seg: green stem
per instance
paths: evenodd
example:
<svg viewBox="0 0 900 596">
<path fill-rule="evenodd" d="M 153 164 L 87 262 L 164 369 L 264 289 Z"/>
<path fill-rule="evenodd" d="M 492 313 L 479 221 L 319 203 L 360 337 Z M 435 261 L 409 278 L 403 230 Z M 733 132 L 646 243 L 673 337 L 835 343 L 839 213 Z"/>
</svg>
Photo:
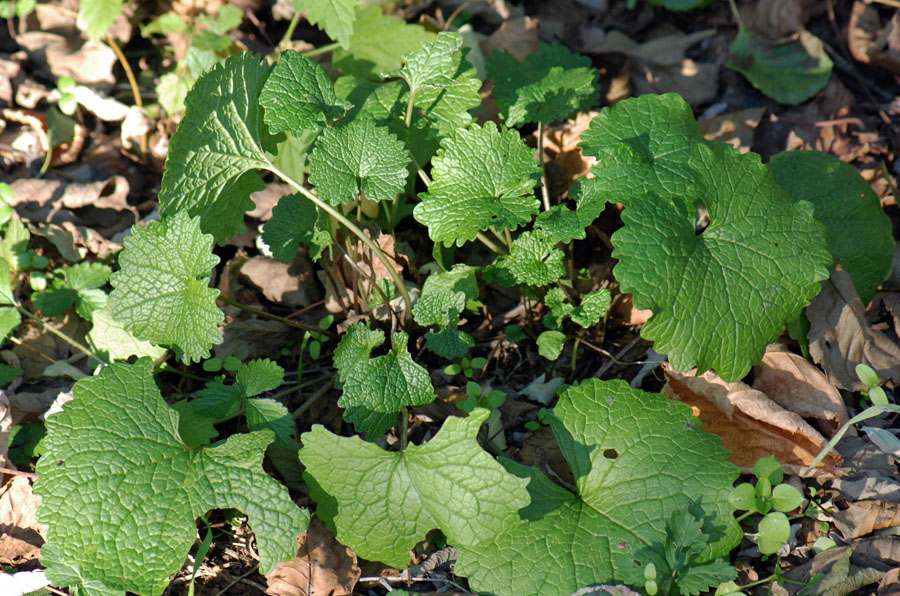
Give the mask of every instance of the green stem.
<svg viewBox="0 0 900 596">
<path fill-rule="evenodd" d="M 542 122 L 538 122 L 537 139 L 537 156 L 541 169 L 541 191 L 544 210 L 549 212 L 550 208 L 549 197 L 543 147 L 543 136 L 544 131 Z"/>
<path fill-rule="evenodd" d="M 406 406 L 403 406 L 401 410 L 401 418 L 400 441 L 400 449 L 402 453 L 406 450 L 408 441 L 408 411 Z"/>
<path fill-rule="evenodd" d="M 744 29 L 745 26 L 741 18 L 735 2 L 735 0 L 729 0 L 729 5 L 732 13 L 740 29 Z"/>
<path fill-rule="evenodd" d="M 734 519 L 738 523 L 744 519 L 758 512 L 751 510 L 747 511 L 743 514 Z"/>
<path fill-rule="evenodd" d="M 506 254 L 506 251 L 501 250 L 500 247 L 491 240 L 482 232 L 478 232 L 475 237 L 482 242 L 486 246 L 497 254 L 500 255 Z"/>
<path fill-rule="evenodd" d="M 262 310 L 242 304 L 230 298 L 223 295 L 218 295 L 217 300 L 236 307 L 249 313 L 255 314 L 262 317 L 278 321 L 284 324 L 292 327 L 326 335 L 337 339 L 338 335 L 334 333 L 315 326 L 302 323 L 272 314 Z"/>
<path fill-rule="evenodd" d="M 405 304 L 407 313 L 412 313 L 412 301 L 406 289 L 404 281 L 382 250 L 357 226 L 339 211 L 319 198 L 272 164 L 267 164 L 266 168 L 282 179 L 297 191 L 342 224 L 362 241 L 379 259 L 385 266 Z M 318 332 L 322 332 L 317 329 L 311 329 Z M 334 335 L 329 332 L 324 332 L 330 335 Z"/>
<path fill-rule="evenodd" d="M 409 129 L 411 125 L 411 120 L 414 107 L 415 89 L 411 88 L 404 122 L 407 129 Z"/>
<path fill-rule="evenodd" d="M 55 328 L 18 304 L 14 304 L 15 308 L 22 314 L 31 319 L 37 322 L 47 331 L 56 336 L 88 356 L 106 364 L 110 364 L 107 360 L 95 353 L 90 349 L 61 331 Z"/>
<path fill-rule="evenodd" d="M 580 345 L 582 340 L 583 330 L 581 330 L 576 337 L 573 344 L 572 359 L 571 370 L 573 374 L 576 369 L 577 363 L 577 359 L 578 349 Z"/>
<path fill-rule="evenodd" d="M 278 45 L 279 52 L 283 52 L 287 47 L 290 41 L 302 15 L 301 11 L 295 10 L 290 22 L 287 30 Z"/>
<path fill-rule="evenodd" d="M 302 52 L 301 54 L 307 58 L 317 56 L 329 52 L 333 51 L 339 47 L 339 43 L 335 42 L 314 49 Z"/>
<path fill-rule="evenodd" d="M 201 382 L 207 382 L 209 379 L 187 372 L 172 366 L 164 362 L 158 367 L 157 372 L 165 372 L 174 374 L 189 379 Z"/>
</svg>

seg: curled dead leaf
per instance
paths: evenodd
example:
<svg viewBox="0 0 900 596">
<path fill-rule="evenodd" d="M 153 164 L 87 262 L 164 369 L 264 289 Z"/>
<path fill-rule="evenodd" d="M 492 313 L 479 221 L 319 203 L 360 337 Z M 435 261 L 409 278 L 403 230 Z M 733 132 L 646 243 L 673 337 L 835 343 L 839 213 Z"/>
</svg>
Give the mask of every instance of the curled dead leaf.
<svg viewBox="0 0 900 596">
<path fill-rule="evenodd" d="M 741 11 L 741 17 L 746 26 L 771 39 L 776 39 L 795 34 L 803 30 L 806 22 L 809 17 L 812 3 L 808 0 L 759 0 L 758 2 L 744 6 Z"/>
<path fill-rule="evenodd" d="M 350 596 L 361 574 L 355 553 L 349 548 L 339 544 L 321 520 L 313 516 L 307 531 L 297 537 L 298 547 L 297 556 L 286 562 L 279 563 L 272 572 L 267 575 L 268 587 L 266 593 L 272 596 Z"/>
<path fill-rule="evenodd" d="M 799 474 L 811 463 L 828 441 L 797 414 L 784 409 L 761 392 L 741 382 L 726 382 L 710 371 L 698 376 L 695 371 L 680 373 L 663 363 L 667 381 L 662 393 L 690 405 L 703 424 L 703 429 L 721 437 L 723 446 L 732 452 L 728 459 L 747 473 L 751 472 L 757 460 L 768 455 L 775 455 L 787 473 Z M 833 473 L 842 462 L 842 458 L 832 450 L 812 473 Z"/>
<path fill-rule="evenodd" d="M 33 492 L 31 481 L 24 476 L 14 476 L 0 488 L 0 565 L 18 565 L 39 557 L 47 527 L 37 522 L 37 511 L 42 499 Z"/>
<path fill-rule="evenodd" d="M 751 108 L 725 114 L 704 120 L 699 123 L 705 138 L 711 141 L 718 141 L 730 143 L 742 153 L 748 153 L 751 149 L 756 128 L 767 108 Z"/>
<path fill-rule="evenodd" d="M 866 2 L 856 1 L 853 6 L 847 31 L 849 48 L 854 58 L 861 62 L 875 65 L 893 72 L 900 72 L 900 13 L 895 12 L 888 24 L 882 23 L 876 6 Z"/>
<path fill-rule="evenodd" d="M 799 355 L 783 351 L 767 351 L 762 360 L 754 369 L 753 388 L 764 393 L 772 400 L 781 406 L 806 418 L 812 418 L 818 421 L 819 425 L 828 437 L 832 437 L 849 418 L 846 407 L 840 394 L 820 370 Z"/>
<path fill-rule="evenodd" d="M 844 538 L 848 540 L 864 536 L 875 531 L 900 526 L 900 505 L 877 500 L 870 500 L 866 501 L 859 501 L 850 503 L 847 509 L 832 513 L 835 524 L 841 532 Z"/>
<path fill-rule="evenodd" d="M 517 60 L 522 61 L 529 55 L 537 51 L 538 39 L 538 27 L 539 23 L 536 19 L 523 15 L 519 15 L 503 22 L 499 28 L 479 43 L 485 57 L 489 56 L 495 50 L 508 50 Z"/>
<path fill-rule="evenodd" d="M 841 388 L 857 391 L 864 390 L 865 386 L 856 378 L 855 367 L 861 363 L 870 365 L 882 380 L 890 379 L 895 383 L 900 383 L 900 347 L 885 334 L 870 327 L 867 321 L 864 307 L 855 290 L 848 274 L 842 271 L 835 271 L 828 280 L 822 281 L 822 292 L 811 301 L 806 313 L 811 325 L 808 335 L 810 353 L 816 363 L 824 369 L 830 382 Z"/>
</svg>

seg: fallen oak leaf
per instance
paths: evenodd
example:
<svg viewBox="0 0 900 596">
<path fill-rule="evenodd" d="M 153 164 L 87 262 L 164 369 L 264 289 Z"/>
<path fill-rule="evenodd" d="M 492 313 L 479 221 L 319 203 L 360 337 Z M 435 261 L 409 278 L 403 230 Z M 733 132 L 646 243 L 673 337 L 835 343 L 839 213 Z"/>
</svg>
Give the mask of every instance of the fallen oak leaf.
<svg viewBox="0 0 900 596">
<path fill-rule="evenodd" d="M 831 514 L 835 524 L 847 541 L 864 536 L 876 531 L 900 526 L 900 505 L 879 500 L 867 500 L 850 503 L 848 508 Z"/>
<path fill-rule="evenodd" d="M 808 336 L 810 353 L 814 361 L 824 369 L 830 382 L 841 388 L 856 391 L 867 389 L 856 376 L 855 367 L 861 363 L 871 366 L 882 380 L 890 379 L 895 383 L 900 383 L 900 347 L 885 334 L 870 327 L 866 319 L 865 309 L 854 288 L 850 277 L 845 271 L 834 271 L 829 279 L 821 282 L 823 290 L 810 303 L 805 312 L 811 324 Z"/>
<path fill-rule="evenodd" d="M 668 380 L 661 393 L 690 405 L 702 422 L 705 430 L 721 437 L 723 446 L 732 452 L 727 460 L 737 465 L 746 473 L 750 473 L 757 460 L 764 456 L 775 455 L 788 473 L 799 474 L 811 463 L 828 441 L 797 414 L 784 409 L 761 392 L 741 382 L 726 382 L 710 371 L 698 376 L 694 372 L 679 373 L 664 362 L 663 367 Z M 815 473 L 834 473 L 842 463 L 842 458 L 832 450 L 825 458 L 821 467 L 814 469 Z"/>
<path fill-rule="evenodd" d="M 770 350 L 764 355 L 762 361 L 754 369 L 753 389 L 763 392 L 772 400 L 781 406 L 804 417 L 816 419 L 828 438 L 833 436 L 849 418 L 845 404 L 840 394 L 819 369 L 800 356 L 789 352 Z"/>
<path fill-rule="evenodd" d="M 268 585 L 266 593 L 273 596 L 350 596 L 361 574 L 356 555 L 349 547 L 341 546 L 319 518 L 315 517 L 311 520 L 308 529 L 297 537 L 298 549 L 297 556 L 288 561 L 279 563 L 272 572 L 267 575 Z"/>
</svg>

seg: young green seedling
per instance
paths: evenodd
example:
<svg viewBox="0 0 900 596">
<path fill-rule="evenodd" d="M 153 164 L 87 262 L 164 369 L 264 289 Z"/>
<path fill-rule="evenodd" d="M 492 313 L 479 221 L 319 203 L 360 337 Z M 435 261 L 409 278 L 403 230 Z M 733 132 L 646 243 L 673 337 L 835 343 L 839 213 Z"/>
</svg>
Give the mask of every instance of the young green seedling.
<svg viewBox="0 0 900 596">
<path fill-rule="evenodd" d="M 868 390 L 860 393 L 870 401 L 872 405 L 880 406 L 888 404 L 888 398 L 883 388 L 879 386 L 880 381 L 876 372 L 873 368 L 866 364 L 861 363 L 856 366 L 855 371 L 858 377 L 863 384 L 867 386 Z"/>
<path fill-rule="evenodd" d="M 487 364 L 487 360 L 482 357 L 478 357 L 470 359 L 466 357 L 462 357 L 459 363 L 452 364 L 445 367 L 444 372 L 446 374 L 452 376 L 462 373 L 468 379 L 472 378 L 476 370 L 482 368 Z"/>
<path fill-rule="evenodd" d="M 747 512 L 736 518 L 740 521 L 755 513 L 764 515 L 758 526 L 758 546 L 761 553 L 768 555 L 776 553 L 790 537 L 790 522 L 785 514 L 800 506 L 804 499 L 802 493 L 788 484 L 782 482 L 784 476 L 782 467 L 773 454 L 758 460 L 754 467 L 754 474 L 757 478 L 756 487 L 749 483 L 742 483 L 735 487 L 729 496 L 729 500 L 736 510 Z"/>
</svg>

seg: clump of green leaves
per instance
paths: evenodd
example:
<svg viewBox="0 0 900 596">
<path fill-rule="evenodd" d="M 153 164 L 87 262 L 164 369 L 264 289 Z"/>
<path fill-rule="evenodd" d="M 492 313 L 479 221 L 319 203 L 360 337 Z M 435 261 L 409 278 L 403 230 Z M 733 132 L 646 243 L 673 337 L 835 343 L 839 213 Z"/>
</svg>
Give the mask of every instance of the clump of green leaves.
<svg viewBox="0 0 900 596">
<path fill-rule="evenodd" d="M 757 478 L 756 485 L 745 483 L 737 485 L 729 496 L 729 500 L 737 511 L 747 511 L 739 519 L 758 513 L 764 515 L 758 525 L 758 545 L 760 552 L 767 555 L 776 553 L 790 537 L 790 522 L 785 514 L 799 507 L 804 499 L 802 493 L 792 486 L 783 482 L 783 472 L 781 464 L 771 455 L 758 460 L 754 467 L 754 474 Z"/>
</svg>

